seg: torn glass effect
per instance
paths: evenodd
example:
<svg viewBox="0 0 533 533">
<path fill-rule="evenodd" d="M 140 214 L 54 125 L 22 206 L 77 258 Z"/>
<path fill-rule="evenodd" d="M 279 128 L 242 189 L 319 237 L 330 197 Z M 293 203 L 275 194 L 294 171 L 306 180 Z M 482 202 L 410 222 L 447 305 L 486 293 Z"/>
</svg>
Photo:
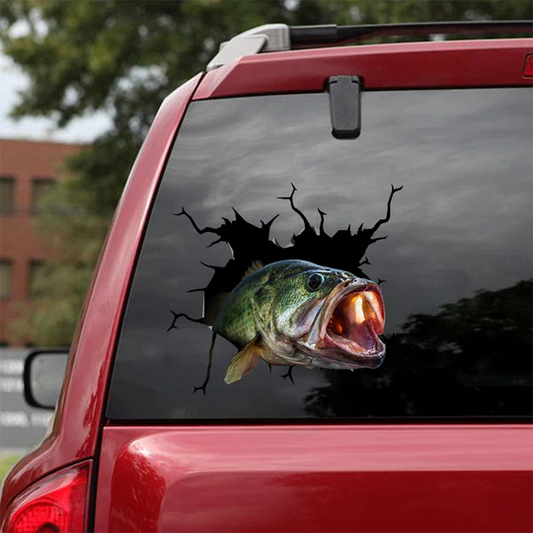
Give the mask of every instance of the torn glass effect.
<svg viewBox="0 0 533 533">
<path fill-rule="evenodd" d="M 204 265 L 215 271 L 206 288 L 190 290 L 204 292 L 203 316 L 199 318 L 171 311 L 174 318 L 167 331 L 178 329 L 176 322 L 180 318 L 210 326 L 213 332 L 206 377 L 202 386 L 194 387 L 193 393 L 201 389 L 205 395 L 209 380 L 216 337 L 220 335 L 240 350 L 229 365 L 225 379 L 226 384 L 234 383 L 252 371 L 260 359 L 271 365 L 290 365 L 288 372 L 281 377 L 294 383 L 292 367 L 297 365 L 312 369 L 317 368 L 353 370 L 359 368 L 378 368 L 385 357 L 385 346 L 380 338 L 385 322 L 385 309 L 378 283 L 368 280 L 361 267 L 369 262 L 366 253 L 370 245 L 387 237 L 374 237 L 381 226 L 390 221 L 392 197 L 403 188 L 391 186 L 386 215 L 367 230 L 362 222 L 357 231 L 352 234 L 351 225 L 331 236 L 325 230 L 325 212 L 317 208 L 320 218 L 319 228 L 314 228 L 301 210 L 296 207 L 294 198 L 297 188 L 293 184 L 290 196 L 277 198 L 289 201 L 291 208 L 303 221 L 303 230 L 291 238 L 291 244 L 283 247 L 270 235 L 272 226 L 279 214 L 258 226 L 249 223 L 234 209 L 235 221 L 222 217 L 223 223 L 219 228 L 199 228 L 190 214 L 183 208 L 176 216 L 187 216 L 197 234 L 211 233 L 219 237 L 208 246 L 226 242 L 234 256 L 223 266 Z"/>
<path fill-rule="evenodd" d="M 164 419 L 168 420 L 423 417 L 488 417 L 531 416 L 532 229 L 533 225 L 531 144 L 533 128 L 531 90 L 507 89 L 412 91 L 362 93 L 365 132 L 354 142 L 336 141 L 329 132 L 329 102 L 326 94 L 263 96 L 191 103 L 179 133 L 160 186 L 138 262 L 119 339 L 107 413 L 111 419 Z M 170 310 L 196 318 L 209 317 L 218 290 L 188 292 L 213 286 L 217 271 L 199 263 L 225 268 L 238 254 L 225 241 L 210 247 L 221 235 L 203 229 L 221 230 L 238 221 L 243 233 L 267 231 L 283 249 L 291 249 L 293 235 L 311 238 L 310 256 L 272 257 L 271 262 L 298 259 L 378 282 L 386 309 L 386 325 L 381 339 L 386 346 L 386 357 L 377 369 L 309 371 L 301 365 L 292 368 L 293 385 L 287 375 L 288 366 L 272 366 L 260 361 L 246 377 L 229 386 L 223 381 L 237 351 L 233 343 L 218 335 L 207 396 L 191 391 L 204 383 L 212 333 L 204 324 L 179 318 L 176 329 L 166 332 L 173 320 Z M 369 239 L 380 239 L 363 252 L 355 240 L 341 240 L 349 225 L 353 239 L 361 223 L 365 232 L 386 217 L 392 184 L 404 187 L 391 199 L 391 217 Z M 264 240 L 255 233 L 243 252 L 251 251 Z M 224 292 L 232 292 L 244 274 L 237 271 Z M 317 231 L 305 233 L 306 221 Z M 331 240 L 320 236 L 322 227 Z"/>
</svg>

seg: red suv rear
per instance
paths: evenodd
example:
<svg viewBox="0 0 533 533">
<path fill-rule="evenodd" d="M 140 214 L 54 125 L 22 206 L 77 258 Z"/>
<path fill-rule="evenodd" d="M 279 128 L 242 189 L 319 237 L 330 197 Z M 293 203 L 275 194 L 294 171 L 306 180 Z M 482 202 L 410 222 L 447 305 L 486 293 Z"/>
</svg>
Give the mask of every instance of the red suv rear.
<svg viewBox="0 0 533 533">
<path fill-rule="evenodd" d="M 532 527 L 532 306 L 532 39 L 443 41 L 318 48 L 376 33 L 404 32 L 406 28 L 293 28 L 273 24 L 232 39 L 204 72 L 186 83 L 165 99 L 136 161 L 116 213 L 72 345 L 53 427 L 41 445 L 16 466 L 4 484 L 1 507 L 5 531 L 531 531 Z M 489 26 L 407 26 L 411 33 L 456 33 Z M 500 29 L 508 33 L 517 27 L 507 23 Z"/>
</svg>

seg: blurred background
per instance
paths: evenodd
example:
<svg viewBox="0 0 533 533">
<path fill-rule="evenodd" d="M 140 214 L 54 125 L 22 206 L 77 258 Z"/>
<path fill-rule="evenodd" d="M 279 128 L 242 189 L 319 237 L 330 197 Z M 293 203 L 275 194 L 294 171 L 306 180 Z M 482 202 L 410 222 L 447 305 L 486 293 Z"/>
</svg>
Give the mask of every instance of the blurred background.
<svg viewBox="0 0 533 533">
<path fill-rule="evenodd" d="M 22 370 L 24 357 L 32 347 L 65 347 L 69 345 L 99 251 L 128 173 L 160 103 L 174 89 L 201 70 L 216 53 L 220 43 L 245 30 L 265 23 L 282 22 L 294 25 L 335 23 L 339 25 L 429 21 L 532 19 L 533 3 L 529 0 L 171 0 L 105 0 L 12 0 L 2 3 L 0 14 L 0 463 L 0 480 L 14 460 L 37 444 L 43 436 L 52 413 L 28 408 L 22 399 Z"/>
</svg>

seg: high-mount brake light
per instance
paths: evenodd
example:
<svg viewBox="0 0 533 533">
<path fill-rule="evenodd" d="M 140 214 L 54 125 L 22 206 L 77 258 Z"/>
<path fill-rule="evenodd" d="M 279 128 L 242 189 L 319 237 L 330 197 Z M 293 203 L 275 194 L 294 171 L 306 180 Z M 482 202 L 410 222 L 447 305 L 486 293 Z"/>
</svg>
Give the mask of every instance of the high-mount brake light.
<svg viewBox="0 0 533 533">
<path fill-rule="evenodd" d="M 62 471 L 42 480 L 14 500 L 8 508 L 2 524 L 2 531 L 9 533 L 26 533 L 30 532 L 49 533 L 71 533 L 85 530 L 85 522 L 89 469 L 89 464 L 85 463 Z"/>
</svg>

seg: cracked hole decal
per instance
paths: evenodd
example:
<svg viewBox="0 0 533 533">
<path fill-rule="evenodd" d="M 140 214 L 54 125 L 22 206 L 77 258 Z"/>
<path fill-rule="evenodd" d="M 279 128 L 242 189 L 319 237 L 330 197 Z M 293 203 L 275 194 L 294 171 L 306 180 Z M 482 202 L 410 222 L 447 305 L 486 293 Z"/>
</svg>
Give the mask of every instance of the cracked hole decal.
<svg viewBox="0 0 533 533">
<path fill-rule="evenodd" d="M 188 292 L 204 292 L 203 315 L 196 318 L 171 310 L 173 319 L 166 332 L 178 329 L 177 322 L 181 318 L 206 325 L 213 331 L 206 377 L 202 385 L 193 389 L 205 392 L 209 381 L 216 336 L 220 335 L 233 344 L 239 351 L 228 367 L 224 382 L 231 384 L 251 372 L 261 358 L 270 365 L 290 366 L 283 376 L 293 382 L 293 367 L 337 369 L 378 368 L 385 355 L 385 346 L 380 338 L 385 323 L 385 308 L 378 284 L 386 281 L 379 278 L 377 283 L 368 279 L 361 268 L 370 263 L 366 255 L 369 245 L 388 237 L 375 237 L 376 231 L 391 219 L 391 206 L 394 195 L 403 188 L 391 186 L 386 215 L 368 229 L 362 223 L 354 234 L 350 226 L 330 236 L 325 229 L 325 212 L 318 208 L 320 223 L 316 230 L 294 201 L 297 188 L 292 184 L 290 196 L 277 197 L 289 201 L 291 209 L 303 220 L 304 229 L 292 237 L 290 246 L 282 247 L 270 234 L 278 214 L 259 227 L 247 221 L 234 209 L 235 220 L 224 218 L 221 226 L 200 228 L 190 213 L 183 208 L 176 216 L 188 218 L 197 234 L 212 234 L 217 237 L 209 246 L 225 243 L 231 248 L 233 256 L 224 266 L 201 264 L 214 271 L 208 286 Z"/>
</svg>

